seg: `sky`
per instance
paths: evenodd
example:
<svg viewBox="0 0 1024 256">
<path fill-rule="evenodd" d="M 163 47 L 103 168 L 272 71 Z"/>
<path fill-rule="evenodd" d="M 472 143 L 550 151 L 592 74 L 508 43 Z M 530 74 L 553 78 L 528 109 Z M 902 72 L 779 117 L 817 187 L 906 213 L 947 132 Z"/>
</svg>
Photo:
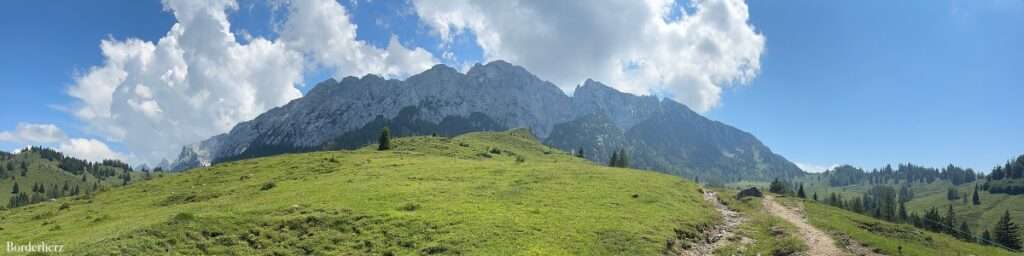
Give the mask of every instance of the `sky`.
<svg viewBox="0 0 1024 256">
<path fill-rule="evenodd" d="M 0 12 L 0 80 L 5 96 L 0 102 L 0 150 L 15 151 L 28 145 L 44 145 L 87 160 L 115 158 L 138 164 L 175 158 L 181 147 L 229 130 L 236 124 L 299 97 L 325 78 L 377 74 L 399 80 L 440 63 L 464 70 L 476 63 L 501 59 L 520 65 L 569 93 L 588 77 L 633 94 L 651 94 L 681 102 L 706 116 L 750 132 L 775 151 L 809 171 L 820 171 L 841 163 L 874 169 L 888 163 L 909 162 L 931 166 L 958 165 L 988 172 L 991 167 L 1024 152 L 1023 86 L 1024 0 L 962 1 L 811 1 L 673 0 L 611 1 L 340 0 L 80 1 L 61 0 L 44 4 L 24 1 L 5 3 Z"/>
</svg>

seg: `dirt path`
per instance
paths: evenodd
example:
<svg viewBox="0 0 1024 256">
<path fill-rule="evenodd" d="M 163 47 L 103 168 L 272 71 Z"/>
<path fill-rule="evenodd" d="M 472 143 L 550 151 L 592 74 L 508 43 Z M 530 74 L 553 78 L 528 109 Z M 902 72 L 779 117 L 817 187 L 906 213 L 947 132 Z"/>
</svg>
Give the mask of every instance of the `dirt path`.
<svg viewBox="0 0 1024 256">
<path fill-rule="evenodd" d="M 730 209 L 719 200 L 715 192 L 705 191 L 703 195 L 705 201 L 711 202 L 720 213 L 724 220 L 722 224 L 706 231 L 704 235 L 705 239 L 691 248 L 680 253 L 679 255 L 686 256 L 712 255 L 715 250 L 726 244 L 731 240 L 736 240 L 742 243 L 747 241 L 752 242 L 749 238 L 739 237 L 733 232 L 743 221 L 742 216 L 737 212 Z"/>
<path fill-rule="evenodd" d="M 826 233 L 809 224 L 801 213 L 785 207 L 775 201 L 774 196 L 766 195 L 763 201 L 763 209 L 768 212 L 789 222 L 798 228 L 801 237 L 806 243 L 809 248 L 807 255 L 849 255 L 836 246 L 834 240 Z"/>
</svg>

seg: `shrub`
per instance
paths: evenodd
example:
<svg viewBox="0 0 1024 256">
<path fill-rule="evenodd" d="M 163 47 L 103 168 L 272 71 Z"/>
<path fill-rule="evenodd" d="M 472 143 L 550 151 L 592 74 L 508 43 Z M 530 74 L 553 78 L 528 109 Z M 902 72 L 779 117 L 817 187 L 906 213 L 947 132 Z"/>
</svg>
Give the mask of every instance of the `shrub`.
<svg viewBox="0 0 1024 256">
<path fill-rule="evenodd" d="M 268 181 L 261 186 L 260 190 L 263 191 L 269 190 L 274 188 L 276 187 L 276 183 L 273 181 Z"/>
<path fill-rule="evenodd" d="M 399 210 L 406 211 L 414 211 L 420 208 L 420 205 L 415 203 L 406 203 L 399 207 Z"/>
</svg>

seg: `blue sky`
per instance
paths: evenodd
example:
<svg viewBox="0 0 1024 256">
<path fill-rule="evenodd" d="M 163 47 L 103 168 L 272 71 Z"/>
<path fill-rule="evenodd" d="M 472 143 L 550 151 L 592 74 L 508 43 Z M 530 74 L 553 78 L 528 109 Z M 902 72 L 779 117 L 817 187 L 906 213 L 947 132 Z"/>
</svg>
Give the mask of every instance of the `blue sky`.
<svg viewBox="0 0 1024 256">
<path fill-rule="evenodd" d="M 428 54 L 412 65 L 412 61 L 383 64 L 407 67 L 392 75 L 401 78 L 421 67 L 424 58 L 462 68 L 475 62 L 507 58 L 570 91 L 580 77 L 595 77 L 620 89 L 640 93 L 653 92 L 688 103 L 710 117 L 753 133 L 772 149 L 798 163 L 822 167 L 845 163 L 871 168 L 887 163 L 910 162 L 934 166 L 952 163 L 985 171 L 1024 150 L 1024 135 L 1022 69 L 1019 61 L 1024 59 L 1024 2 L 1017 0 L 983 1 L 754 1 L 740 5 L 750 8 L 737 18 L 747 31 L 725 34 L 748 42 L 763 38 L 763 42 L 750 44 L 717 43 L 721 56 L 760 62 L 755 76 L 745 75 L 742 64 L 727 70 L 686 70 L 686 66 L 658 67 L 660 61 L 644 61 L 647 69 L 685 78 L 702 78 L 705 72 L 729 77 L 734 82 L 711 82 L 694 90 L 721 88 L 721 94 L 692 98 L 691 87 L 682 82 L 604 75 L 603 69 L 563 70 L 557 66 L 580 66 L 530 57 L 552 54 L 535 49 L 547 46 L 581 63 L 607 60 L 606 52 L 633 47 L 580 38 L 590 34 L 615 35 L 623 29 L 594 20 L 575 21 L 577 12 L 560 10 L 570 22 L 545 16 L 538 24 L 568 25 L 584 34 L 574 35 L 566 29 L 554 30 L 567 35 L 563 38 L 547 34 L 536 37 L 560 39 L 535 46 L 514 39 L 538 36 L 500 24 L 516 24 L 515 16 L 503 21 L 494 13 L 474 13 L 459 9 L 429 9 L 429 1 L 344 1 L 340 2 L 355 28 L 355 41 L 367 43 L 372 54 L 388 48 L 393 35 L 410 53 L 420 48 Z M 0 149 L 12 150 L 32 143 L 77 150 L 73 138 L 85 138 L 104 144 L 119 156 L 134 158 L 135 162 L 153 162 L 155 158 L 137 152 L 148 146 L 103 128 L 111 122 L 83 118 L 74 113 L 86 102 L 67 93 L 91 70 L 107 63 L 99 44 L 103 40 L 121 42 L 133 38 L 156 44 L 178 20 L 160 1 L 62 1 L 45 3 L 11 2 L 0 8 L 0 31 L 7 35 L 0 45 L 0 82 L 6 95 L 1 103 L 0 130 L 9 133 L 6 140 L 0 135 Z M 284 21 L 289 19 L 289 6 L 274 6 L 264 1 L 242 0 L 225 12 L 239 44 L 248 44 L 244 35 L 283 42 Z M 360 70 L 312 57 L 306 52 L 300 80 L 294 86 L 303 94 L 317 82 L 332 76 L 359 75 Z M 17 137 L 19 124 L 52 124 L 63 134 L 43 144 Z M 679 1 L 664 18 L 668 24 L 700 9 L 715 10 L 714 0 L 699 6 Z M 439 20 L 438 10 L 460 14 L 465 20 Z M 691 27 L 700 27 L 700 22 L 720 22 L 712 14 L 706 21 L 693 19 Z M 466 13 L 483 15 L 487 26 L 474 20 Z M 584 14 L 602 14 L 601 7 L 578 12 Z M 577 51 L 573 45 L 597 45 Z M 501 38 L 501 47 L 493 46 L 493 38 Z M 575 11 L 577 6 L 551 6 Z M 661 42 L 663 38 L 654 35 L 649 42 Z M 561 76 L 575 72 L 599 73 Z M 660 86 L 644 86 L 651 80 Z M 183 145 L 195 141 L 174 141 Z"/>
</svg>

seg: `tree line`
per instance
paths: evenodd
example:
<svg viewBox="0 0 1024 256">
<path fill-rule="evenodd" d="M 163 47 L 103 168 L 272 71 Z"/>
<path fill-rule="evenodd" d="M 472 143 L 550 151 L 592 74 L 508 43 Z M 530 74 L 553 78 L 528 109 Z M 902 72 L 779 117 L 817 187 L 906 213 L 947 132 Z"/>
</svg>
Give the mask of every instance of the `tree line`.
<svg viewBox="0 0 1024 256">
<path fill-rule="evenodd" d="M 980 175 L 971 168 L 963 168 L 953 165 L 949 165 L 941 169 L 925 167 L 908 163 L 906 164 L 900 164 L 895 168 L 889 165 L 867 172 L 862 169 L 848 165 L 842 165 L 826 171 L 822 174 L 828 179 L 830 186 L 844 186 L 858 184 L 873 184 L 906 183 L 918 182 L 931 183 L 937 180 L 943 180 L 948 181 L 955 185 L 973 182 L 978 179 Z"/>
<path fill-rule="evenodd" d="M 823 203 L 890 222 L 911 224 L 916 227 L 935 232 L 945 233 L 964 241 L 986 244 L 993 244 L 1019 251 L 1022 247 L 1020 235 L 1020 227 L 1012 221 L 1007 210 L 1000 221 L 990 229 L 986 229 L 977 236 L 965 220 L 957 217 L 950 204 L 943 215 L 935 206 L 920 215 L 916 212 L 908 212 L 905 205 L 909 198 L 904 198 L 903 187 L 899 193 L 893 187 L 884 185 L 876 185 L 861 196 L 844 199 L 841 194 L 831 193 L 826 197 L 819 201 L 816 194 L 812 196 L 814 201 Z M 972 199 L 974 205 L 981 204 L 976 187 Z M 802 183 L 799 187 L 799 191 L 803 190 Z"/>
</svg>

